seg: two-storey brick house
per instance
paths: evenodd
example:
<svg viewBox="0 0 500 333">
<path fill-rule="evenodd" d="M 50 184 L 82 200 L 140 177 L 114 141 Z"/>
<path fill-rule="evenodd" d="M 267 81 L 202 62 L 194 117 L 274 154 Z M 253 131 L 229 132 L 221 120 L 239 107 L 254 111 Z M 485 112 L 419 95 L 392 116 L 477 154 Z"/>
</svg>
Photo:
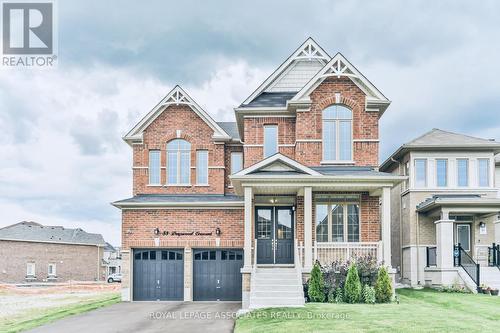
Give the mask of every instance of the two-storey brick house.
<svg viewBox="0 0 500 333">
<path fill-rule="evenodd" d="M 133 149 L 133 197 L 113 204 L 122 209 L 123 269 L 123 300 L 242 300 L 244 308 L 272 305 L 303 305 L 302 279 L 306 279 L 315 259 L 324 263 L 370 255 L 390 266 L 390 189 L 406 177 L 378 172 L 379 120 L 391 102 L 340 53 L 331 57 L 310 37 L 280 65 L 235 111 L 236 123 L 217 123 L 180 87 L 176 87 L 123 138 Z"/>
</svg>

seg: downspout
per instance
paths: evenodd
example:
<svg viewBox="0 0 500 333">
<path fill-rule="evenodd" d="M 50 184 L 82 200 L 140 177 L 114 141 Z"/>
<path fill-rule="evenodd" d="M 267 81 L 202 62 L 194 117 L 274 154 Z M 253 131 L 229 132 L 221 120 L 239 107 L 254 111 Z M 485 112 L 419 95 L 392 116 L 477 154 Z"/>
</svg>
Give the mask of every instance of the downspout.
<svg viewBox="0 0 500 333">
<path fill-rule="evenodd" d="M 420 259 L 419 250 L 420 244 L 419 229 L 420 231 L 419 224 L 419 214 L 420 213 L 416 212 L 416 239 L 417 251 L 416 255 L 417 267 L 417 285 L 421 286 L 420 285 Z"/>
</svg>

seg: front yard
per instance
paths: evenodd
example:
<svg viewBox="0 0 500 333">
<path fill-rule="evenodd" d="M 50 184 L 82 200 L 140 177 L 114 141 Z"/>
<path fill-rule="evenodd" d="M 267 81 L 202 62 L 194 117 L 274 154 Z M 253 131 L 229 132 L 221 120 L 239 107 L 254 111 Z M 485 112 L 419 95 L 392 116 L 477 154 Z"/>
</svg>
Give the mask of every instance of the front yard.
<svg viewBox="0 0 500 333">
<path fill-rule="evenodd" d="M 343 304 L 309 303 L 303 308 L 282 308 L 266 309 L 252 312 L 236 321 L 235 333 L 258 332 L 284 332 L 288 333 L 299 332 L 457 332 L 494 332 L 499 330 L 500 314 L 500 298 L 487 295 L 478 295 L 440 292 L 428 289 L 421 290 L 399 289 L 397 293 L 399 297 L 400 303 L 370 305 L 366 304 Z"/>
<path fill-rule="evenodd" d="M 18 332 L 42 325 L 70 315 L 88 311 L 118 302 L 120 300 L 118 291 L 119 285 L 91 285 L 66 285 L 43 287 L 17 287 L 9 285 L 0 285 L 0 332 Z"/>
</svg>

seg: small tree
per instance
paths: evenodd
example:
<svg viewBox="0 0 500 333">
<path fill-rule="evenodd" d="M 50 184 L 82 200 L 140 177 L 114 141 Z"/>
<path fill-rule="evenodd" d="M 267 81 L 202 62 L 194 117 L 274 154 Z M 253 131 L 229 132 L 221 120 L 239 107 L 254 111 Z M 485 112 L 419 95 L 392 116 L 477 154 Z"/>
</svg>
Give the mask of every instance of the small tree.
<svg viewBox="0 0 500 333">
<path fill-rule="evenodd" d="M 309 298 L 311 302 L 325 302 L 324 284 L 323 275 L 320 268 L 319 264 L 316 262 L 311 272 L 311 276 L 308 283 L 308 292 Z"/>
<path fill-rule="evenodd" d="M 360 301 L 361 293 L 361 285 L 357 269 L 355 264 L 353 262 L 349 268 L 344 288 L 344 300 L 348 303 L 355 303 Z"/>
<path fill-rule="evenodd" d="M 367 304 L 374 304 L 376 301 L 375 291 L 374 287 L 370 286 L 367 284 L 366 283 L 363 287 L 362 294 L 363 302 Z"/>
<path fill-rule="evenodd" d="M 375 287 L 375 294 L 377 302 L 382 303 L 389 303 L 392 299 L 392 283 L 386 268 L 383 265 L 379 270 Z"/>
</svg>

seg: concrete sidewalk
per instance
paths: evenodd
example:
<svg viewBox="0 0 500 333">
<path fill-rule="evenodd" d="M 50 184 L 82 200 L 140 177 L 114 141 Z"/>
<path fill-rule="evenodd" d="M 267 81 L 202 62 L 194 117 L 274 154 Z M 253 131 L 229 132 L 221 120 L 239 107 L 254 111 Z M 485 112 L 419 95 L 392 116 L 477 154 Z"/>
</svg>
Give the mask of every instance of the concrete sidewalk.
<svg viewBox="0 0 500 333">
<path fill-rule="evenodd" d="M 76 333 L 81 332 L 101 333 L 112 332 L 201 332 L 205 333 L 218 332 L 232 332 L 237 311 L 241 308 L 241 303 L 218 302 L 133 302 L 131 303 L 120 303 L 86 313 L 65 318 L 50 324 L 39 327 L 28 332 L 37 333 L 70 332 Z"/>
</svg>

